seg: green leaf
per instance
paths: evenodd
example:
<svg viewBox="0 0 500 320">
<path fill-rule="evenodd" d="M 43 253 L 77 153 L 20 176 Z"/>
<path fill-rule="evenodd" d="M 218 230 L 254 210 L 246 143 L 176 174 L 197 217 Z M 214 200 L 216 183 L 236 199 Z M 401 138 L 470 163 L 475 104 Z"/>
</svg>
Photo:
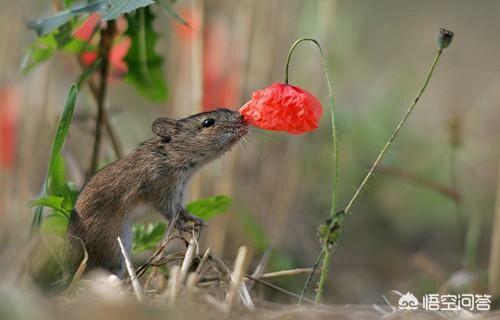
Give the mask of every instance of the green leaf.
<svg viewBox="0 0 500 320">
<path fill-rule="evenodd" d="M 49 187 L 53 184 L 54 179 L 59 175 L 57 171 L 61 169 L 58 165 L 59 160 L 58 157 L 65 140 L 71 123 L 76 101 L 77 95 L 79 91 L 79 88 L 77 84 L 73 84 L 71 87 L 67 97 L 63 113 L 59 122 L 53 144 L 51 154 L 49 161 L 49 167 L 46 181 L 45 181 L 42 192 L 42 198 L 46 197 L 49 191 Z M 38 205 L 35 211 L 32 223 L 32 231 L 40 226 L 42 219 L 44 205 Z"/>
<path fill-rule="evenodd" d="M 53 170 L 56 170 L 57 161 L 57 157 L 61 150 L 67 136 L 72 119 L 75 107 L 77 97 L 79 89 L 77 84 L 73 84 L 71 87 L 68 95 L 66 101 L 61 118 L 59 122 L 54 141 L 51 154 L 51 159 L 49 163 L 49 175 L 53 175 Z"/>
<path fill-rule="evenodd" d="M 81 39 L 73 38 L 61 48 L 64 52 L 76 54 L 81 54 L 84 50 L 89 51 L 97 51 L 97 46 L 94 45 L 86 41 Z"/>
<path fill-rule="evenodd" d="M 230 198 L 222 195 L 218 195 L 212 197 L 201 199 L 191 202 L 187 204 L 186 209 L 191 213 L 195 215 L 204 220 L 208 220 L 216 216 L 227 212 L 229 208 L 231 202 Z"/>
<path fill-rule="evenodd" d="M 49 196 L 41 198 L 40 198 L 31 202 L 31 207 L 38 206 L 43 206 L 51 208 L 57 211 L 64 211 L 62 205 L 64 198 L 59 196 Z"/>
<path fill-rule="evenodd" d="M 57 154 L 54 158 L 52 170 L 49 173 L 50 177 L 49 178 L 50 183 L 48 186 L 48 193 L 54 195 L 59 194 L 60 190 L 62 189 L 66 182 L 65 169 L 64 159 L 61 154 Z"/>
<path fill-rule="evenodd" d="M 124 14 L 155 3 L 151 0 L 102 0 L 84 4 L 72 5 L 72 1 L 65 1 L 66 6 L 73 5 L 69 8 L 61 11 L 53 15 L 48 17 L 32 19 L 27 22 L 28 29 L 34 30 L 38 36 L 43 36 L 48 34 L 69 22 L 73 18 L 95 12 L 99 12 L 103 13 L 103 20 L 107 21 L 115 19 Z"/>
<path fill-rule="evenodd" d="M 87 14 L 98 11 L 104 11 L 107 15 L 107 10 L 111 10 L 114 9 L 108 6 L 112 2 L 116 2 L 118 1 L 106 0 L 102 0 L 83 5 L 78 5 L 74 6 L 69 9 L 61 11 L 49 17 L 33 19 L 28 21 L 27 24 L 28 29 L 34 30 L 38 36 L 42 36 L 46 35 L 62 26 L 68 22 L 73 18 L 85 14 Z"/>
<path fill-rule="evenodd" d="M 27 51 L 21 63 L 21 73 L 27 73 L 34 67 L 50 58 L 59 50 L 63 49 L 69 52 L 79 53 L 89 44 L 81 40 L 72 38 L 73 31 L 82 21 L 76 20 L 67 23 L 50 33 L 36 39 Z"/>
<path fill-rule="evenodd" d="M 59 193 L 63 198 L 64 199 L 62 205 L 63 209 L 67 212 L 70 213 L 75 206 L 77 198 L 79 194 L 79 191 L 75 184 L 71 182 L 66 182 L 63 186 Z"/>
<path fill-rule="evenodd" d="M 57 42 L 52 34 L 49 35 L 39 38 L 38 37 L 27 51 L 23 58 L 20 69 L 22 73 L 26 73 L 32 69 L 35 66 L 47 60 L 54 55 L 58 48 L 57 46 Z"/>
<path fill-rule="evenodd" d="M 137 10 L 134 15 L 127 15 L 128 29 L 126 33 L 132 40 L 131 46 L 125 59 L 129 69 L 126 77 L 127 81 L 133 85 L 142 94 L 154 101 L 165 101 L 167 97 L 167 87 L 164 79 L 163 68 L 163 58 L 155 52 L 155 48 L 158 38 L 158 34 L 154 31 L 153 26 L 154 16 L 149 7 Z"/>
<path fill-rule="evenodd" d="M 41 227 L 41 232 L 45 234 L 55 234 L 63 236 L 66 234 L 67 226 L 69 222 L 69 221 L 68 217 L 64 216 L 63 214 L 57 213 L 53 213 L 45 218 Z"/>
<path fill-rule="evenodd" d="M 175 1 L 167 0 L 158 0 L 157 3 L 161 4 L 164 9 L 167 13 L 169 15 L 180 23 L 184 25 L 189 28 L 191 28 L 191 27 L 188 22 L 184 19 L 173 9 L 173 5 Z"/>
<path fill-rule="evenodd" d="M 123 14 L 128 13 L 140 8 L 145 7 L 154 3 L 152 0 L 108 0 L 108 6 L 105 11 L 105 14 L 103 18 L 106 21 L 115 19 Z"/>
<path fill-rule="evenodd" d="M 71 85 L 65 104 L 63 112 L 57 128 L 56 134 L 53 142 L 51 154 L 49 161 L 49 166 L 47 176 L 43 186 L 41 198 L 45 198 L 48 194 L 50 185 L 58 185 L 61 190 L 57 190 L 60 194 L 69 199 L 64 201 L 63 206 L 69 213 L 71 202 L 71 208 L 76 200 L 77 194 L 76 187 L 68 182 L 64 186 L 61 181 L 55 181 L 61 178 L 60 170 L 64 165 L 62 157 L 60 153 L 71 124 L 78 94 L 81 86 L 96 69 L 100 64 L 100 60 L 97 60 L 79 76 L 78 82 Z M 32 223 L 32 233 L 41 226 L 44 205 L 43 204 L 36 207 Z"/>
<path fill-rule="evenodd" d="M 166 224 L 162 222 L 154 222 L 156 223 L 140 224 L 135 224 L 133 227 L 134 240 L 133 241 L 133 252 L 136 253 L 144 251 L 149 250 L 155 249 L 157 244 L 161 239 L 166 230 Z"/>
</svg>

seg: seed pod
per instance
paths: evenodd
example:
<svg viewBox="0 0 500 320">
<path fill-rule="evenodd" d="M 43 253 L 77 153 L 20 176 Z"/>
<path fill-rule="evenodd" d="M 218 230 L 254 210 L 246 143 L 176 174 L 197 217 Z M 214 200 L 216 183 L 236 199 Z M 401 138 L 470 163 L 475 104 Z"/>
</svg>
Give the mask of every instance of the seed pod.
<svg viewBox="0 0 500 320">
<path fill-rule="evenodd" d="M 452 41 L 454 34 L 452 31 L 442 28 L 441 28 L 437 36 L 437 39 L 436 39 L 439 49 L 444 49 L 448 47 Z"/>
</svg>

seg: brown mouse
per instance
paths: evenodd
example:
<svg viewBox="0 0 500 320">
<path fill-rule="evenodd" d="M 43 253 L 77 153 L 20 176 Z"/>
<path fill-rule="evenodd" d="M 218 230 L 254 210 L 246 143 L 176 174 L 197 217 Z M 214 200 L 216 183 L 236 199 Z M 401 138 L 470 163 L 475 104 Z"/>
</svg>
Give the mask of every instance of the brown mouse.
<svg viewBox="0 0 500 320">
<path fill-rule="evenodd" d="M 132 226 L 135 220 L 142 215 L 145 207 L 153 207 L 167 219 L 172 219 L 178 212 L 179 216 L 176 228 L 185 230 L 187 222 L 192 221 L 196 225 L 203 223 L 200 219 L 191 215 L 184 207 L 183 202 L 184 191 L 186 184 L 195 171 L 226 152 L 248 132 L 248 125 L 237 111 L 226 109 L 219 109 L 214 111 L 196 114 L 180 120 L 165 118 L 157 118 L 152 125 L 152 131 L 157 136 L 140 144 L 133 152 L 98 171 L 84 186 L 77 200 L 69 222 L 68 231 L 70 242 L 70 263 L 74 269 L 81 260 L 83 243 L 88 254 L 87 270 L 98 267 L 106 269 L 121 277 L 124 272 L 124 262 L 116 237 L 121 237 L 126 249 L 130 254 L 132 242 Z"/>
</svg>

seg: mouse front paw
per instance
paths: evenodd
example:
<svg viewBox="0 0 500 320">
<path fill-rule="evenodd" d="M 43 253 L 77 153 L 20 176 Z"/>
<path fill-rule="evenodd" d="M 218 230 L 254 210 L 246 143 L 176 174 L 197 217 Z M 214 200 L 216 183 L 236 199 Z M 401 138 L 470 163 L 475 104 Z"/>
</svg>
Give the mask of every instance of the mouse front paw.
<svg viewBox="0 0 500 320">
<path fill-rule="evenodd" d="M 178 218 L 176 226 L 179 231 L 185 232 L 189 232 L 193 230 L 200 230 L 205 226 L 207 225 L 205 221 L 202 219 L 193 215 L 190 213 L 184 208 L 180 207 L 179 209 L 178 207 L 179 213 L 179 218 Z M 192 224 L 194 225 L 187 224 L 190 222 L 194 223 Z"/>
</svg>

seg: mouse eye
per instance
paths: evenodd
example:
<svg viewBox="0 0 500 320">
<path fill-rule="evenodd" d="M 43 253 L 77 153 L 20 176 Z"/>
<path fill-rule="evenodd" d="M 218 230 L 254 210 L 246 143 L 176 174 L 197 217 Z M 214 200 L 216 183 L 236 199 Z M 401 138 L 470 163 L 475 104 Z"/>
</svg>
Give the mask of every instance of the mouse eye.
<svg viewBox="0 0 500 320">
<path fill-rule="evenodd" d="M 202 126 L 203 127 L 205 128 L 213 126 L 215 124 L 215 120 L 211 118 L 208 118 L 204 120 L 203 119 Z"/>
</svg>

